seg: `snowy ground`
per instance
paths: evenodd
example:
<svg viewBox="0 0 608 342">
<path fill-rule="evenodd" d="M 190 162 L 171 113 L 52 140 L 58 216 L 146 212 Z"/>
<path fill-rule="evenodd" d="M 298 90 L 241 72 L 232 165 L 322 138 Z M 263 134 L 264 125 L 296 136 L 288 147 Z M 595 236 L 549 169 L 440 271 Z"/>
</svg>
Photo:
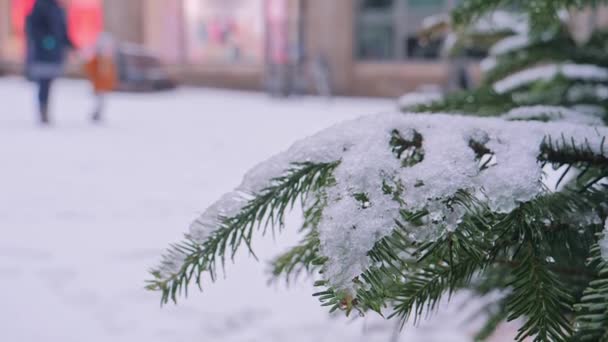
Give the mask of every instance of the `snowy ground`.
<svg viewBox="0 0 608 342">
<path fill-rule="evenodd" d="M 400 341 L 447 342 L 470 341 L 474 325 L 467 323 L 471 312 L 458 307 L 450 313 L 444 313 L 418 330 L 406 329 L 398 339 L 391 339 L 393 325 L 371 318 L 351 320 L 330 318 L 311 295 L 315 289 L 304 282 L 297 286 L 267 285 L 266 265 L 242 255 L 227 270 L 227 278 L 208 286 L 203 294 L 192 292 L 188 301 L 160 308 L 158 294 L 143 291 L 148 268 L 156 264 L 167 243 L 178 241 L 192 219 L 217 197 L 238 184 L 243 173 L 259 161 L 289 146 L 291 142 L 341 120 L 394 108 L 394 103 L 385 100 L 339 99 L 330 102 L 311 98 L 285 101 L 272 100 L 260 94 L 211 90 L 182 89 L 174 92 L 150 95 L 117 94 L 111 97 L 106 124 L 98 127 L 88 124 L 88 113 L 92 104 L 86 85 L 76 81 L 61 81 L 56 85 L 52 115 L 55 125 L 49 129 L 37 127 L 34 120 L 33 88 L 17 78 L 0 79 L 0 265 L 0 340 L 8 342 L 157 341 L 243 341 Z M 255 246 L 262 260 L 267 260 L 298 240 L 296 235 L 288 232 L 273 241 L 271 237 L 260 241 Z"/>
</svg>

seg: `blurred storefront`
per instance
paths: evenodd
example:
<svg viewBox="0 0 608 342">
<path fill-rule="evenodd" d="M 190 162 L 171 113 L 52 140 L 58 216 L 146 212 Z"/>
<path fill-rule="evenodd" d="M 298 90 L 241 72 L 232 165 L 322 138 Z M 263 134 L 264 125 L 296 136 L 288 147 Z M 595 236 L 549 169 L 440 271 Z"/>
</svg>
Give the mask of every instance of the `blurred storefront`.
<svg viewBox="0 0 608 342">
<path fill-rule="evenodd" d="M 177 78 L 185 82 L 204 85 L 238 88 L 259 89 L 264 72 L 264 31 L 263 8 L 264 0 L 159 0 L 146 2 L 144 12 L 144 35 L 142 43 L 148 48 L 161 55 Z"/>
<path fill-rule="evenodd" d="M 448 80 L 449 66 L 440 56 L 440 43 L 424 44 L 418 41 L 417 33 L 423 19 L 427 16 L 448 11 L 458 0 L 189 0 L 160 0 L 146 3 L 144 44 L 160 54 L 172 65 L 179 79 L 205 85 L 268 90 L 279 95 L 306 92 L 375 96 L 396 96 L 425 84 L 445 85 Z"/>
<path fill-rule="evenodd" d="M 395 96 L 424 84 L 446 84 L 448 76 L 448 66 L 440 57 L 438 42 L 423 44 L 417 40 L 417 32 L 422 20 L 429 15 L 447 12 L 458 0 L 188 0 L 157 0 L 144 5 L 144 32 L 142 42 L 162 56 L 173 68 L 179 79 L 199 84 L 256 89 L 265 88 L 274 93 L 317 92 L 325 86 L 331 88 L 331 93 L 349 95 Z"/>
<path fill-rule="evenodd" d="M 178 82 L 222 87 L 277 90 L 289 93 L 309 91 L 318 93 L 320 88 L 331 88 L 331 93 L 349 95 L 395 96 L 424 84 L 444 84 L 447 79 L 447 66 L 439 57 L 438 44 L 420 44 L 415 33 L 424 16 L 447 11 L 458 0 L 162 0 L 68 0 L 72 36 L 82 47 L 90 44 L 101 30 L 109 31 L 121 40 L 137 44 L 159 56 Z M 23 18 L 34 0 L 0 0 L 0 60 L 18 62 L 23 58 Z"/>
</svg>

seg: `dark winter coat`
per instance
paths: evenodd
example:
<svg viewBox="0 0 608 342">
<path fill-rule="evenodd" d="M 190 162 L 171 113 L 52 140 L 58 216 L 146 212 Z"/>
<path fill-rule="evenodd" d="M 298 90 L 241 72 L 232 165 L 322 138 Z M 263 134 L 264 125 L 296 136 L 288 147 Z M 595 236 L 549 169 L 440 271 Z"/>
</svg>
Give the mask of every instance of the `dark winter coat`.
<svg viewBox="0 0 608 342">
<path fill-rule="evenodd" d="M 54 0 L 36 0 L 33 8 L 26 20 L 27 52 L 26 55 L 26 73 L 29 78 L 34 80 L 41 79 L 51 79 L 60 76 L 63 72 L 63 68 L 66 57 L 67 50 L 73 46 L 68 36 L 66 14 L 63 8 Z"/>
</svg>

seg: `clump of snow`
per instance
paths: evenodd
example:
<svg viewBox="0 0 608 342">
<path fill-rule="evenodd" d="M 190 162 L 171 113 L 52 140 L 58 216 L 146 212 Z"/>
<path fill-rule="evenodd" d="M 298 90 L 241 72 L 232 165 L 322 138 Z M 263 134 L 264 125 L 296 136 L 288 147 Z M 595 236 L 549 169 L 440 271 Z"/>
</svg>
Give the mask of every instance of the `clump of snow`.
<svg viewBox="0 0 608 342">
<path fill-rule="evenodd" d="M 604 260 L 608 261 L 608 219 L 607 217 L 605 224 L 604 232 L 604 236 L 601 241 L 600 239 L 600 244 L 602 256 Z"/>
<path fill-rule="evenodd" d="M 519 13 L 510 12 L 506 11 L 496 10 L 482 17 L 472 25 L 470 30 L 472 33 L 485 34 L 489 34 L 499 32 L 514 32 L 519 34 L 523 34 L 529 31 L 529 21 L 527 15 Z"/>
<path fill-rule="evenodd" d="M 576 79 L 596 81 L 606 81 L 608 78 L 608 68 L 600 67 L 596 65 L 582 64 L 573 64 L 567 63 L 561 65 L 561 73 L 566 77 L 570 79 Z"/>
<path fill-rule="evenodd" d="M 507 37 L 499 41 L 494 45 L 491 48 L 489 52 L 490 55 L 495 56 L 502 55 L 528 46 L 532 43 L 530 38 L 526 33 L 525 35 L 515 35 Z"/>
<path fill-rule="evenodd" d="M 584 104 L 579 104 L 571 107 L 574 110 L 583 113 L 596 116 L 597 117 L 602 117 L 606 115 L 606 109 L 603 107 L 598 105 Z"/>
<path fill-rule="evenodd" d="M 496 67 L 498 63 L 496 58 L 491 56 L 483 59 L 480 63 L 481 70 L 484 72 L 488 72 L 495 68 Z"/>
<path fill-rule="evenodd" d="M 537 81 L 549 81 L 560 75 L 570 80 L 603 81 L 608 81 L 608 69 L 594 65 L 580 64 L 565 63 L 563 64 L 551 64 L 533 67 L 515 73 L 501 80 L 494 83 L 493 90 L 499 94 L 503 94 Z"/>
<path fill-rule="evenodd" d="M 580 101 L 586 99 L 593 99 L 604 100 L 608 99 L 608 86 L 599 84 L 598 85 L 588 84 L 581 84 L 570 87 L 566 96 L 569 101 L 575 102 Z"/>
<path fill-rule="evenodd" d="M 443 99 L 442 93 L 438 91 L 422 91 L 418 92 L 414 92 L 405 94 L 398 99 L 398 105 L 399 109 L 404 110 L 410 110 L 417 106 L 422 105 L 429 105 L 435 102 L 440 101 Z"/>
<path fill-rule="evenodd" d="M 509 120 L 532 120 L 537 119 L 543 121 L 561 121 L 579 124 L 600 126 L 604 124 L 603 120 L 599 117 L 597 112 L 591 112 L 589 107 L 579 107 L 579 110 L 558 106 L 552 106 L 536 105 L 534 106 L 524 106 L 515 108 L 502 115 L 502 118 Z"/>
<path fill-rule="evenodd" d="M 423 227 L 403 222 L 412 241 L 431 241 L 444 232 L 457 229 L 465 210 L 451 201 L 458 192 L 465 191 L 483 201 L 495 212 L 507 213 L 515 209 L 521 203 L 531 200 L 544 193 L 542 168 L 538 160 L 541 144 L 546 135 L 572 137 L 587 140 L 591 152 L 602 153 L 601 138 L 608 135 L 608 129 L 563 123 L 509 122 L 494 118 L 476 118 L 437 114 L 432 115 L 391 113 L 364 117 L 337 125 L 296 143 L 288 150 L 260 164 L 245 176 L 243 183 L 236 190 L 220 200 L 191 227 L 190 235 L 199 239 L 209 236 L 217 227 L 218 218 L 237 213 L 248 197 L 260 192 L 295 162 L 341 162 L 334 171 L 335 185 L 325 190 L 326 205 L 318 226 L 321 243 L 321 253 L 328 258 L 324 275 L 335 287 L 349 289 L 355 287 L 351 280 L 362 273 L 369 265 L 367 254 L 378 240 L 390 234 L 395 226 L 395 220 L 402 221 L 401 211 L 413 213 L 428 211 Z M 418 151 L 423 157 L 415 163 L 405 165 L 393 152 L 390 143 L 395 132 L 399 132 L 403 140 L 422 138 Z M 482 145 L 493 154 L 495 164 L 486 169 L 480 170 L 478 156 L 471 146 L 472 142 Z M 360 200 L 361 193 L 366 199 L 364 204 Z M 178 255 L 175 264 L 180 262 Z"/>
</svg>

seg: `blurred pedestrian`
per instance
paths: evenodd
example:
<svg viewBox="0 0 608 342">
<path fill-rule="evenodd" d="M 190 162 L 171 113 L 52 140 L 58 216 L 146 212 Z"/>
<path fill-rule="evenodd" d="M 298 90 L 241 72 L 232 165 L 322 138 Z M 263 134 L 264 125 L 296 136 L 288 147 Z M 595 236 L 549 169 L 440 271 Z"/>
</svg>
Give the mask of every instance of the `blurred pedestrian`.
<svg viewBox="0 0 608 342">
<path fill-rule="evenodd" d="M 74 47 L 68 35 L 67 23 L 65 10 L 60 0 L 36 0 L 32 10 L 26 19 L 27 50 L 26 55 L 26 74 L 27 78 L 37 83 L 38 89 L 38 107 L 41 123 L 45 125 L 50 123 L 49 112 L 49 99 L 53 80 L 63 74 L 67 50 Z"/>
<path fill-rule="evenodd" d="M 93 122 L 99 122 L 102 118 L 102 113 L 105 106 L 105 102 L 106 94 L 116 88 L 118 80 L 118 75 L 115 57 L 117 52 L 115 41 L 109 33 L 101 33 L 95 46 L 94 51 L 89 60 L 85 63 L 84 68 L 85 74 L 92 85 L 95 97 L 95 106 L 92 118 Z"/>
</svg>

